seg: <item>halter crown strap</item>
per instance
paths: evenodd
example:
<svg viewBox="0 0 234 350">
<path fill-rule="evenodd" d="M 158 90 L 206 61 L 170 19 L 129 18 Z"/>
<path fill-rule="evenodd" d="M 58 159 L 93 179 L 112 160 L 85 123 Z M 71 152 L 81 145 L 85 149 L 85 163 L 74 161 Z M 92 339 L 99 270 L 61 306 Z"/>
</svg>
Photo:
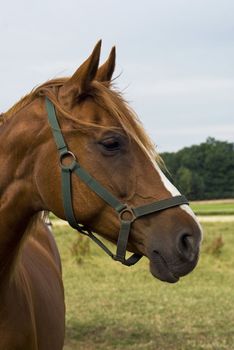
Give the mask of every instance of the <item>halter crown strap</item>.
<svg viewBox="0 0 234 350">
<path fill-rule="evenodd" d="M 65 216 L 70 225 L 81 233 L 88 236 L 97 244 L 110 256 L 115 260 L 119 261 L 125 265 L 130 266 L 134 264 L 142 258 L 142 255 L 134 253 L 126 260 L 126 253 L 128 241 L 132 223 L 137 219 L 143 216 L 183 204 L 188 204 L 187 199 L 183 196 L 180 195 L 141 206 L 134 208 L 129 207 L 127 204 L 122 203 L 84 169 L 81 167 L 74 154 L 70 151 L 68 149 L 60 128 L 55 111 L 53 103 L 46 96 L 46 107 L 48 115 L 48 118 L 55 141 L 60 157 L 60 162 L 62 182 L 62 193 Z M 87 228 L 83 225 L 77 222 L 74 213 L 72 202 L 72 196 L 71 177 L 72 171 L 92 190 L 118 213 L 120 221 L 120 229 L 117 244 L 117 249 L 115 255 L 105 246 L 103 242 L 94 235 L 92 231 Z M 63 160 L 65 156 L 70 156 L 71 160 L 70 164 L 66 165 L 63 164 Z M 124 215 L 127 211 L 130 215 L 130 220 L 124 220 Z"/>
</svg>

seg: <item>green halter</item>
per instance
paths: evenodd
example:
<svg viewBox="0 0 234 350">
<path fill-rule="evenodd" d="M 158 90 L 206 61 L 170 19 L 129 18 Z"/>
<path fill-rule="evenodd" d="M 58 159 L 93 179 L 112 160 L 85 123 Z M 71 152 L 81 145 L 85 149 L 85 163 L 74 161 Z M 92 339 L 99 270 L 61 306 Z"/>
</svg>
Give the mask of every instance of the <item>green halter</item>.
<svg viewBox="0 0 234 350">
<path fill-rule="evenodd" d="M 70 151 L 68 149 L 62 134 L 56 115 L 53 103 L 46 97 L 46 107 L 49 121 L 57 148 L 59 152 L 62 181 L 62 191 L 64 211 L 67 220 L 72 227 L 82 233 L 88 236 L 106 252 L 110 256 L 115 260 L 120 262 L 125 265 L 130 266 L 139 261 L 142 257 L 142 255 L 136 253 L 132 255 L 127 259 L 125 258 L 126 254 L 127 246 L 132 223 L 137 219 L 143 216 L 169 208 L 182 205 L 183 204 L 189 204 L 185 196 L 180 195 L 141 206 L 133 208 L 121 202 L 104 187 L 91 176 L 78 162 L 74 154 Z M 72 198 L 71 177 L 72 171 L 92 190 L 116 211 L 119 217 L 120 223 L 120 229 L 117 244 L 117 249 L 116 254 L 113 254 L 92 232 L 83 225 L 77 222 L 74 213 L 72 203 Z M 69 156 L 72 160 L 69 165 L 64 165 L 63 161 L 66 156 Z M 130 219 L 124 219 L 127 212 Z"/>
</svg>

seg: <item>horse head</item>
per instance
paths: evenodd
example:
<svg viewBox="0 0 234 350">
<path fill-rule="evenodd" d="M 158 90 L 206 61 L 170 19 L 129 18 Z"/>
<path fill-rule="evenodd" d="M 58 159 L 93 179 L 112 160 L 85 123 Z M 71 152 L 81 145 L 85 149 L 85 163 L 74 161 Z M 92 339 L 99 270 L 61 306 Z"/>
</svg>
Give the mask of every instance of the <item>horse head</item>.
<svg viewBox="0 0 234 350">
<path fill-rule="evenodd" d="M 35 164 L 35 176 L 41 200 L 41 208 L 50 210 L 62 219 L 66 218 L 61 189 L 61 168 L 74 162 L 80 166 L 103 188 L 115 198 L 118 203 L 124 203 L 125 207 L 121 208 L 119 213 L 89 186 L 88 181 L 86 183 L 78 176 L 71 172 L 71 202 L 73 210 L 73 215 L 80 224 L 104 237 L 115 244 L 118 240 L 121 220 L 125 222 L 131 222 L 127 244 L 127 249 L 134 253 L 148 257 L 152 274 L 161 280 L 175 283 L 180 277 L 189 273 L 196 265 L 198 260 L 201 237 L 201 228 L 193 212 L 185 202 L 178 203 L 159 210 L 148 210 L 148 204 L 167 201 L 172 201 L 175 196 L 181 197 L 178 190 L 170 183 L 161 170 L 162 161 L 156 152 L 153 144 L 143 128 L 138 118 L 125 101 L 120 93 L 115 90 L 111 80 L 115 65 L 115 48 L 112 49 L 108 59 L 103 65 L 99 67 L 99 62 L 101 43 L 99 42 L 89 57 L 77 70 L 72 77 L 48 83 L 41 88 L 40 104 L 43 116 L 46 120 L 41 133 L 43 141 L 43 146 Z M 55 108 L 58 121 L 68 151 L 59 156 L 51 131 L 51 126 L 48 122 L 44 94 L 50 100 Z M 143 208 L 147 208 L 147 213 L 133 221 L 131 216 L 136 214 L 138 210 L 128 208 Z M 52 127 L 53 131 L 56 135 L 58 127 Z"/>
</svg>

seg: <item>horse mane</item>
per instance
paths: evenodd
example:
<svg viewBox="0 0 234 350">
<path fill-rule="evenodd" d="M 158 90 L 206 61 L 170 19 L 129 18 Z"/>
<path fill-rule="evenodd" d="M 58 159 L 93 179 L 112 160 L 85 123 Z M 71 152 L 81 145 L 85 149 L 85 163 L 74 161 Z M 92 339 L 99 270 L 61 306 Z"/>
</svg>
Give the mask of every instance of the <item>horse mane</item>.
<svg viewBox="0 0 234 350">
<path fill-rule="evenodd" d="M 0 114 L 1 117 L 1 115 L 5 118 L 3 119 L 8 119 L 10 118 L 22 109 L 31 103 L 34 99 L 40 95 L 41 91 L 42 91 L 47 88 L 59 86 L 62 86 L 68 78 L 57 78 L 59 79 L 55 79 L 49 80 L 42 84 L 32 89 L 32 91 L 24 96 L 10 108 L 7 112 Z"/>
<path fill-rule="evenodd" d="M 157 152 L 155 146 L 145 131 L 141 122 L 136 114 L 125 100 L 121 92 L 120 92 L 114 87 L 113 83 L 107 84 L 100 82 L 94 80 L 91 84 L 90 91 L 85 96 L 81 96 L 81 98 L 77 98 L 78 102 L 83 100 L 88 96 L 94 98 L 97 103 L 108 112 L 108 113 L 120 126 L 120 128 L 113 127 L 113 129 L 123 129 L 130 140 L 134 140 L 147 156 L 154 162 L 156 161 L 160 166 L 164 167 L 163 160 Z M 69 78 L 58 78 L 56 79 L 49 80 L 35 88 L 28 94 L 23 97 L 10 108 L 7 112 L 3 113 L 3 121 L 10 118 L 32 102 L 38 97 L 42 96 L 46 96 L 51 99 L 57 109 L 67 118 L 75 121 L 76 127 L 85 132 L 89 132 L 94 128 L 106 128 L 103 126 L 85 122 L 73 117 L 66 111 L 63 108 L 57 99 L 56 92 Z"/>
</svg>

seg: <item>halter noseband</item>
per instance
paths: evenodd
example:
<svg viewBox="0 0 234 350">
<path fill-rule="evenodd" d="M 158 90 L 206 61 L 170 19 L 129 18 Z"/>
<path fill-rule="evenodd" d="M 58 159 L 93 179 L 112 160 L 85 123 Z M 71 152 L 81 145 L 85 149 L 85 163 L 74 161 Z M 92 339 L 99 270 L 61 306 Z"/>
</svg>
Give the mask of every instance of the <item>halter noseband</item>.
<svg viewBox="0 0 234 350">
<path fill-rule="evenodd" d="M 46 96 L 46 107 L 49 121 L 57 148 L 59 152 L 62 181 L 62 193 L 65 216 L 70 225 L 81 233 L 88 236 L 97 244 L 110 256 L 115 260 L 120 262 L 125 265 L 130 266 L 139 261 L 143 256 L 134 252 L 127 260 L 126 257 L 126 253 L 128 241 L 132 223 L 139 218 L 146 215 L 184 204 L 189 204 L 185 196 L 180 195 L 141 206 L 133 208 L 121 202 L 104 187 L 98 182 L 83 168 L 81 166 L 72 152 L 68 150 L 67 146 L 64 139 L 58 122 L 53 103 Z M 83 225 L 77 222 L 73 211 L 72 198 L 71 177 L 72 171 L 92 190 L 116 211 L 119 217 L 120 223 L 120 229 L 117 244 L 116 254 L 113 254 L 92 232 Z M 66 156 L 68 156 L 72 159 L 69 165 L 64 165 L 63 161 Z M 125 216 L 129 217 L 127 220 Z"/>
</svg>

